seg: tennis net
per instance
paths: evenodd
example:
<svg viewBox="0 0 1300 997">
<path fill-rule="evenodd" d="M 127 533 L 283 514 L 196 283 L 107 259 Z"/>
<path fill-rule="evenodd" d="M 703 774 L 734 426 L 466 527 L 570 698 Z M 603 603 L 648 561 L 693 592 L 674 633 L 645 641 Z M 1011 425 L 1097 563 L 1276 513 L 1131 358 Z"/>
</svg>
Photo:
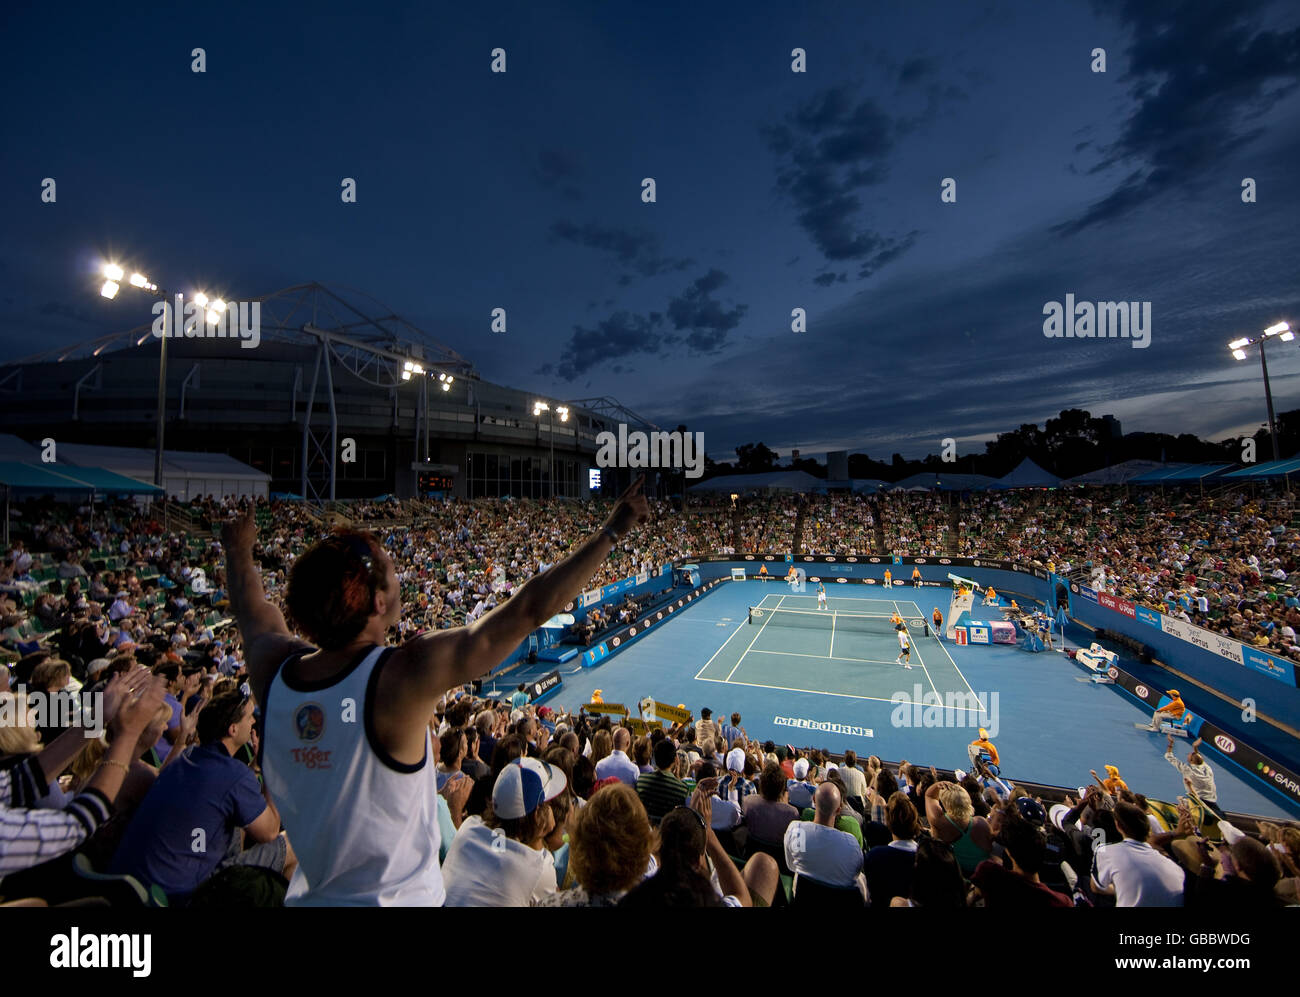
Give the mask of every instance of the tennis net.
<svg viewBox="0 0 1300 997">
<path fill-rule="evenodd" d="M 887 635 L 895 632 L 896 622 L 891 614 L 874 614 L 827 610 L 822 611 L 749 607 L 749 623 L 771 626 L 883 634 Z M 909 631 L 920 633 L 925 627 L 925 620 L 919 617 L 900 617 Z"/>
</svg>

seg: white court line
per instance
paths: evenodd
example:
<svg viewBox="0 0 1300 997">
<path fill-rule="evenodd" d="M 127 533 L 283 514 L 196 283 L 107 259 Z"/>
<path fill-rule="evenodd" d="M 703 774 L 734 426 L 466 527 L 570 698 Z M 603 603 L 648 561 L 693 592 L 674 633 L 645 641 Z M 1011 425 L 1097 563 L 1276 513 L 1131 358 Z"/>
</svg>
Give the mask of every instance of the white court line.
<svg viewBox="0 0 1300 997">
<path fill-rule="evenodd" d="M 947 650 L 939 633 L 936 631 L 933 636 L 940 648 L 948 658 L 953 667 L 971 694 L 976 695 L 970 684 L 955 662 L 951 655 Z M 924 620 L 925 616 L 920 610 L 919 606 L 913 599 L 912 604 L 917 611 L 917 615 Z"/>
<path fill-rule="evenodd" d="M 831 611 L 832 626 L 831 633 L 829 653 L 828 656 L 834 658 L 833 652 L 835 631 L 835 623 L 836 611 Z"/>
<path fill-rule="evenodd" d="M 890 703 L 895 703 L 892 699 L 888 700 L 875 697 L 836 693 L 823 690 L 811 690 L 788 687 L 784 687 L 720 679 L 700 678 L 699 681 L 706 681 L 783 691 L 791 691 L 817 695 L 834 696 L 842 698 Z"/>
<path fill-rule="evenodd" d="M 801 656 L 823 660 L 841 660 L 868 663 L 876 663 L 888 665 L 897 665 L 897 661 L 885 661 L 878 659 L 866 659 L 853 657 L 816 655 L 796 652 L 781 651 L 758 649 L 753 649 L 747 653 L 765 653 L 779 655 Z"/>
<path fill-rule="evenodd" d="M 747 648 L 742 654 L 727 677 L 724 681 L 729 682 L 735 671 L 743 661 L 745 656 L 761 634 L 763 630 L 773 617 L 773 611 L 769 611 L 768 617 L 760 627 L 758 632 L 754 636 Z M 774 610 L 780 610 L 780 599 Z M 783 601 L 784 596 L 780 597 Z"/>
<path fill-rule="evenodd" d="M 911 645 L 918 658 L 918 662 L 922 668 L 926 676 L 927 680 L 931 684 L 932 690 L 941 701 L 943 697 L 938 694 L 935 684 L 920 654 L 919 647 L 916 646 L 916 642 L 912 640 Z"/>
<path fill-rule="evenodd" d="M 745 624 L 742 620 L 732 633 L 726 640 L 710 658 L 697 674 L 694 678 L 699 679 L 702 674 L 716 657 L 737 634 L 740 633 Z"/>
<path fill-rule="evenodd" d="M 730 681 L 721 679 L 701 678 L 700 681 L 705 681 L 782 691 L 788 691 L 842 698 L 851 698 L 857 700 L 882 702 L 900 706 L 894 699 L 883 699 L 879 697 L 864 696 L 831 692 L 824 690 L 812 690 L 790 687 L 784 687 L 738 681 Z M 976 712 L 968 708 L 943 706 L 934 703 L 934 706 L 922 706 L 926 709 L 937 708 L 959 712 Z"/>
</svg>

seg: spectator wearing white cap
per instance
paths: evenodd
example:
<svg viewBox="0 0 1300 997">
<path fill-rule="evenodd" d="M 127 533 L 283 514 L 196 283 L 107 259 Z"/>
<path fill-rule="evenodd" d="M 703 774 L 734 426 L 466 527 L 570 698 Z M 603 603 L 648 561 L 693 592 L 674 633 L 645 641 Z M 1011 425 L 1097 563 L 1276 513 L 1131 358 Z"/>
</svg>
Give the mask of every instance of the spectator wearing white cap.
<svg viewBox="0 0 1300 997">
<path fill-rule="evenodd" d="M 816 787 L 808 779 L 810 767 L 810 763 L 807 758 L 801 757 L 796 759 L 793 765 L 794 778 L 787 781 L 787 791 L 789 803 L 801 811 L 806 808 L 812 806 L 813 795 Z"/>
<path fill-rule="evenodd" d="M 555 861 L 544 842 L 555 826 L 551 807 L 542 805 L 562 794 L 568 783 L 562 771 L 537 759 L 521 758 L 506 764 L 494 783 L 491 802 L 483 817 L 468 817 L 458 830 L 442 866 L 447 906 L 472 907 L 514 907 L 539 902 L 556 891 Z"/>
<path fill-rule="evenodd" d="M 727 775 L 720 780 L 717 792 L 719 798 L 735 803 L 738 807 L 743 809 L 745 797 L 756 791 L 753 782 L 744 777 L 746 755 L 742 748 L 734 748 L 726 756 Z"/>
</svg>

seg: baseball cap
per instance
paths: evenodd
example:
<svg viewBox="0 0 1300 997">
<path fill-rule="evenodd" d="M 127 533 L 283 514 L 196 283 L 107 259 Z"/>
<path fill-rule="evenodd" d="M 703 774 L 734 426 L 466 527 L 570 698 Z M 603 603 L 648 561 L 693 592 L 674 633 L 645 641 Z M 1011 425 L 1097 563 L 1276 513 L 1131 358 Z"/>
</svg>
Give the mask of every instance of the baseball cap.
<svg viewBox="0 0 1300 997">
<path fill-rule="evenodd" d="M 807 777 L 810 765 L 806 758 L 798 758 L 793 765 L 793 770 L 795 778 L 801 780 Z"/>
<path fill-rule="evenodd" d="M 1019 797 L 1016 801 L 1016 805 L 1022 817 L 1029 822 L 1040 827 L 1046 823 L 1047 815 L 1042 805 L 1030 797 Z"/>
<path fill-rule="evenodd" d="M 740 748 L 734 748 L 727 754 L 726 763 L 728 771 L 740 772 L 744 772 L 745 752 Z"/>
<path fill-rule="evenodd" d="M 1174 689 L 1167 690 L 1167 694 L 1171 696 L 1178 697 L 1180 694 L 1178 690 Z"/>
<path fill-rule="evenodd" d="M 525 715 L 522 710 L 516 709 L 510 713 L 510 722 L 514 723 L 524 718 Z"/>
<path fill-rule="evenodd" d="M 565 790 L 568 781 L 562 771 L 547 763 L 531 758 L 521 758 L 511 762 L 503 768 L 493 787 L 492 799 L 493 811 L 496 816 L 503 819 L 519 819 L 531 813 L 542 803 L 553 799 Z"/>
<path fill-rule="evenodd" d="M 87 676 L 93 676 L 97 674 L 108 667 L 112 663 L 106 658 L 98 658 L 91 661 L 87 666 Z"/>
</svg>

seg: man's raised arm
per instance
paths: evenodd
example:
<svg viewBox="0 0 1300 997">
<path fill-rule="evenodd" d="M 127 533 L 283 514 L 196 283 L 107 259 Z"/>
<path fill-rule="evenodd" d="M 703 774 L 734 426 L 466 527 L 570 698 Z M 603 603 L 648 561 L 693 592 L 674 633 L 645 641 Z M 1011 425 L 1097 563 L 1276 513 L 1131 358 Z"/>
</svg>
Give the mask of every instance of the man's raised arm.
<svg viewBox="0 0 1300 997">
<path fill-rule="evenodd" d="M 433 699 L 447 689 L 482 676 L 506 658 L 532 631 L 556 614 L 579 595 L 621 537 L 636 526 L 649 520 L 649 506 L 642 492 L 645 475 L 640 476 L 622 495 L 601 530 L 586 539 L 573 553 L 541 574 L 535 575 L 508 600 L 467 627 L 423 635 L 403 645 L 404 664 L 413 695 Z"/>
<path fill-rule="evenodd" d="M 222 542 L 225 553 L 230 609 L 244 642 L 245 658 L 253 691 L 259 702 L 265 701 L 266 688 L 279 661 L 291 647 L 303 643 L 291 634 L 279 608 L 267 600 L 258 569 L 253 560 L 253 545 L 256 534 L 254 514 L 251 507 L 225 523 L 222 528 Z"/>
</svg>

